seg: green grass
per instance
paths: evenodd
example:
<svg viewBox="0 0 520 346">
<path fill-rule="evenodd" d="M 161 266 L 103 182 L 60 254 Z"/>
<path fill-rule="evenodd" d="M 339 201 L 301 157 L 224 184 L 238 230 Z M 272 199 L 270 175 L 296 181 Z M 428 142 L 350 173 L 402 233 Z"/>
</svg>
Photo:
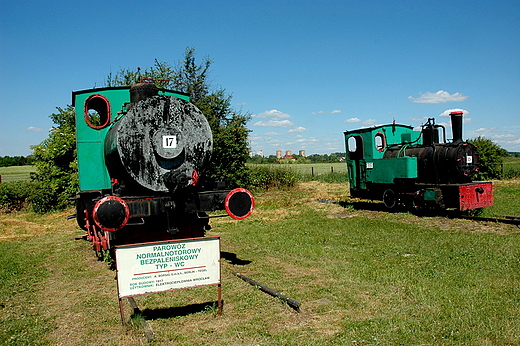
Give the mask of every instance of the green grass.
<svg viewBox="0 0 520 346">
<path fill-rule="evenodd" d="M 218 295 L 214 286 L 140 296 L 135 298 L 155 337 L 149 344 L 156 345 L 477 345 L 516 345 L 520 337 L 520 233 L 516 227 L 434 217 L 420 217 L 407 213 L 390 213 L 357 209 L 350 203 L 345 185 L 307 182 L 292 190 L 263 193 L 256 196 L 256 209 L 252 216 L 241 221 L 224 218 L 212 219 L 212 230 L 207 234 L 221 236 L 221 250 L 227 253 L 222 260 L 224 314 L 218 317 L 212 305 Z M 82 234 L 71 221 L 64 220 L 67 213 L 39 215 L 27 212 L 0 215 L 0 305 L 0 345 L 53 344 L 89 345 L 93 342 L 111 345 L 147 344 L 142 326 L 138 323 L 120 324 L 114 274 L 104 263 L 97 261 L 87 242 L 74 238 Z M 232 272 L 239 272 L 301 303 L 301 312 L 297 313 L 285 304 L 237 278 Z M 496 195 L 511 197 L 497 200 L 499 204 L 519 204 L 518 190 L 505 184 L 496 186 Z M 126 321 L 131 322 L 131 307 L 124 301 Z"/>
<path fill-rule="evenodd" d="M 520 216 L 520 180 L 516 180 L 512 181 L 493 181 L 494 191 L 494 205 L 490 207 L 484 208 L 483 216 L 502 216 L 507 215 L 516 216 Z"/>
<path fill-rule="evenodd" d="M 42 268 L 40 255 L 27 250 L 31 248 L 24 241 L 14 242 L 0 242 L 0 321 L 2 321 L 0 331 L 0 343 L 8 345 L 20 345 L 37 344 L 41 337 L 45 335 L 51 327 L 48 323 L 48 319 L 40 316 L 35 287 L 43 282 L 47 274 L 46 270 Z"/>
<path fill-rule="evenodd" d="M 30 173 L 36 171 L 34 166 L 27 165 L 29 166 L 16 166 L 4 167 L 0 167 L 1 182 L 7 182 L 21 180 L 27 181 L 30 180 Z"/>
</svg>

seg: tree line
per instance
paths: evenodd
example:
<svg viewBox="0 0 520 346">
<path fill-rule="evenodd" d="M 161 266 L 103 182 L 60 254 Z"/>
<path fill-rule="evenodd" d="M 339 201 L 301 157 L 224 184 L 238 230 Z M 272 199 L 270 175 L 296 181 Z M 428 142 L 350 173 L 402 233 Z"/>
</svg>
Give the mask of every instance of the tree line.
<svg viewBox="0 0 520 346">
<path fill-rule="evenodd" d="M 267 157 L 256 155 L 250 157 L 247 162 L 254 164 L 267 164 L 278 163 L 282 164 L 287 163 L 292 164 L 321 163 L 345 162 L 346 152 L 337 152 L 336 153 L 326 154 L 312 154 L 307 156 L 303 156 L 294 154 L 288 157 L 277 158 L 274 154 Z"/>
<path fill-rule="evenodd" d="M 0 157 L 0 167 L 18 166 L 31 165 L 33 164 L 34 159 L 32 155 L 26 157 L 24 156 L 6 156 Z"/>
</svg>

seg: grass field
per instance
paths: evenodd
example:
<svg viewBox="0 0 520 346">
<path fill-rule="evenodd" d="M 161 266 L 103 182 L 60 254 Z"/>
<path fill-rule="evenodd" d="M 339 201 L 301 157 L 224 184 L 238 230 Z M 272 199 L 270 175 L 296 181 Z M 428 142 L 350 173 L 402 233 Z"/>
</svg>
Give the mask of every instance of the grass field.
<svg viewBox="0 0 520 346">
<path fill-rule="evenodd" d="M 0 167 L 1 182 L 7 182 L 11 181 L 22 180 L 26 181 L 30 180 L 30 173 L 35 171 L 34 166 L 27 165 L 29 166 L 16 166 L 4 167 Z"/>
<path fill-rule="evenodd" d="M 503 173 L 506 174 L 509 172 L 516 172 L 516 173 L 520 178 L 520 158 L 516 157 L 507 157 L 509 158 L 504 158 L 503 165 Z"/>
<path fill-rule="evenodd" d="M 349 199 L 345 185 L 307 182 L 290 191 L 275 191 L 256 195 L 256 211 L 247 219 L 240 221 L 224 218 L 212 219 L 213 229 L 207 234 L 221 236 L 224 313 L 218 317 L 212 305 L 216 298 L 215 286 L 135 297 L 155 338 L 151 341 L 145 340 L 143 327 L 137 319 L 130 319 L 131 306 L 124 300 L 127 324 L 122 328 L 119 315 L 115 275 L 105 263 L 97 261 L 88 243 L 80 238 L 83 234 L 67 216 L 73 211 L 43 215 L 26 212 L 0 215 L 0 345 L 146 345 L 416 345 L 519 345 L 520 336 L 520 230 L 514 226 L 434 217 L 419 217 L 406 213 L 388 213 L 380 211 L 377 204 L 363 205 Z M 239 272 L 302 303 L 300 313 L 296 312 L 285 304 L 237 278 L 232 272 Z M 520 184 L 515 181 L 496 184 L 496 195 L 500 204 L 520 205 Z M 520 214 L 517 206 L 512 212 Z"/>
<path fill-rule="evenodd" d="M 253 167 L 257 166 L 262 167 L 269 166 L 275 168 L 281 168 L 291 170 L 299 174 L 312 175 L 316 175 L 327 174 L 332 172 L 337 173 L 347 173 L 347 167 L 345 162 L 336 162 L 334 163 L 325 163 L 303 164 L 248 164 L 249 167 Z"/>
</svg>

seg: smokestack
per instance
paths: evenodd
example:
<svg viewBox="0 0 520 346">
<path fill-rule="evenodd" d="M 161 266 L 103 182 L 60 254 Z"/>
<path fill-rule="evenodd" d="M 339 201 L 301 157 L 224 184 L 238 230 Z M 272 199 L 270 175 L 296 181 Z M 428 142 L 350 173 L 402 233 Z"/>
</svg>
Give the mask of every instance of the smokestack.
<svg viewBox="0 0 520 346">
<path fill-rule="evenodd" d="M 138 83 L 133 85 L 132 85 L 130 89 L 130 101 L 131 103 L 135 103 L 141 100 L 144 100 L 150 97 L 152 97 L 158 95 L 159 89 L 152 83 Z"/>
<path fill-rule="evenodd" d="M 463 116 L 463 112 L 461 111 L 455 111 L 450 113 L 451 120 L 452 126 L 453 139 L 453 143 L 459 143 L 463 141 L 462 138 L 462 130 Z"/>
</svg>

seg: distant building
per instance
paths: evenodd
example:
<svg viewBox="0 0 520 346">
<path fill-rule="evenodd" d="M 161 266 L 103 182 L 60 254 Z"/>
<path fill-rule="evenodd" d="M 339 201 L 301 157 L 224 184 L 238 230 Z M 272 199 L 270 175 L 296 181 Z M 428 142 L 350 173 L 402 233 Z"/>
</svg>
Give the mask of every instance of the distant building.
<svg viewBox="0 0 520 346">
<path fill-rule="evenodd" d="M 290 150 L 286 150 L 286 152 L 285 156 L 287 157 L 288 156 L 292 156 L 292 151 Z"/>
<path fill-rule="evenodd" d="M 264 156 L 263 151 L 264 150 L 259 150 L 257 153 L 257 155 L 263 157 Z"/>
<path fill-rule="evenodd" d="M 306 157 L 306 153 L 305 150 L 299 150 L 299 156 Z"/>
<path fill-rule="evenodd" d="M 278 159 L 282 158 L 282 150 L 277 150 L 276 153 L 276 158 Z"/>
</svg>

